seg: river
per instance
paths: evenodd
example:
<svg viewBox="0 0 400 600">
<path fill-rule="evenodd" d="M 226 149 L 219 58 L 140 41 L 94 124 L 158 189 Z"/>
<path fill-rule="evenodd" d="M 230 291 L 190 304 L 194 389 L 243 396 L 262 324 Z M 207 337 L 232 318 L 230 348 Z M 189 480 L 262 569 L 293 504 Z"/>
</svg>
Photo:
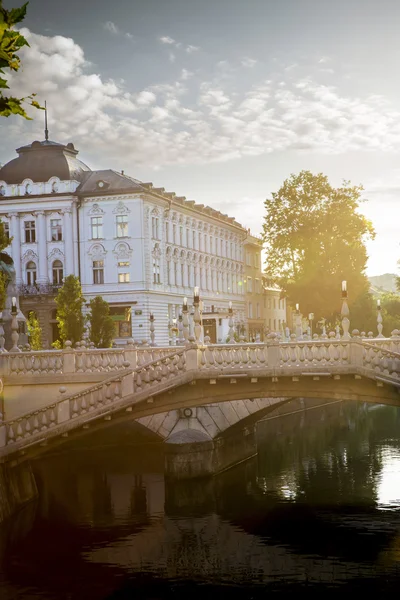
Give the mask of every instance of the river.
<svg viewBox="0 0 400 600">
<path fill-rule="evenodd" d="M 87 600 L 141 598 L 186 598 L 191 597 L 266 598 L 266 592 L 331 592 L 394 593 L 400 582 L 400 413 L 396 408 L 339 403 L 329 409 L 316 409 L 276 418 L 271 416 L 257 424 L 257 455 L 213 479 L 182 484 L 164 481 L 162 448 L 144 438 L 132 440 L 111 431 L 101 440 L 88 437 L 84 445 L 64 447 L 34 465 L 41 498 L 0 531 L 0 598 Z"/>
</svg>

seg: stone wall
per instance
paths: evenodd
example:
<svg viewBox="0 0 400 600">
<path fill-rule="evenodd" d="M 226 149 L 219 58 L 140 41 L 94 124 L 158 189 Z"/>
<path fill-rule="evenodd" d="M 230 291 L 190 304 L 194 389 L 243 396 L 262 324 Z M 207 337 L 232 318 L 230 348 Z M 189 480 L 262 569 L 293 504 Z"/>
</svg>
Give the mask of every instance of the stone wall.
<svg viewBox="0 0 400 600">
<path fill-rule="evenodd" d="M 26 462 L 16 466 L 0 465 L 0 524 L 15 514 L 21 508 L 38 497 L 38 493 L 36 484 L 30 463 Z"/>
</svg>

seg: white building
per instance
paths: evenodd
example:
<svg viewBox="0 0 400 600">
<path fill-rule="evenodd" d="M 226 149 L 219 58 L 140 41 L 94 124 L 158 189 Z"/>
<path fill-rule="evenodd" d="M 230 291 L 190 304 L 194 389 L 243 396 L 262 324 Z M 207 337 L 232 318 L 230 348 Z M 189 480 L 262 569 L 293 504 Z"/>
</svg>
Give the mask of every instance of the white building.
<svg viewBox="0 0 400 600">
<path fill-rule="evenodd" d="M 131 337 L 138 341 L 149 339 L 149 314 L 155 313 L 156 344 L 168 344 L 172 328 L 185 295 L 191 304 L 194 285 L 199 286 L 204 305 L 203 316 L 206 331 L 213 341 L 226 341 L 228 302 L 232 301 L 236 320 L 246 321 L 243 281 L 244 264 L 243 245 L 247 232 L 235 219 L 202 205 L 112 170 L 92 171 L 79 160 L 73 144 L 64 145 L 45 140 L 17 149 L 19 156 L 0 168 L 0 215 L 12 240 L 8 252 L 14 261 L 22 311 L 35 310 L 42 326 L 45 347 L 57 337 L 54 296 L 64 276 L 71 274 L 79 275 L 86 301 L 100 295 L 109 302 L 115 325 L 117 343 Z"/>
</svg>

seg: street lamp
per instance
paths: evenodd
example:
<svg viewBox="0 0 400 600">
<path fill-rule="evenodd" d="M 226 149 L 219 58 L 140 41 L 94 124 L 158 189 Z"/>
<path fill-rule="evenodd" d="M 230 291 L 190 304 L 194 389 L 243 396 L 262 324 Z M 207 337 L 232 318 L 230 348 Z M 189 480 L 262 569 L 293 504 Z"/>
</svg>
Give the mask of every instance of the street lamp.
<svg viewBox="0 0 400 600">
<path fill-rule="evenodd" d="M 22 352 L 18 347 L 19 333 L 18 333 L 17 310 L 17 302 L 16 297 L 12 297 L 11 316 L 12 317 L 11 322 L 11 331 L 12 329 L 11 337 L 13 344 L 12 349 L 11 347 L 10 352 Z"/>
<path fill-rule="evenodd" d="M 200 344 L 202 330 L 201 321 L 200 306 L 200 302 L 199 287 L 195 285 L 194 290 L 194 298 L 193 302 L 194 308 L 194 318 L 193 316 L 194 324 L 194 328 L 195 342 Z"/>
<path fill-rule="evenodd" d="M 381 302 L 379 298 L 377 301 L 377 320 L 378 338 L 382 338 L 385 336 L 382 334 L 383 326 L 383 320 L 381 312 Z"/>
<path fill-rule="evenodd" d="M 189 327 L 188 310 L 187 297 L 184 297 L 183 302 L 182 308 L 183 330 L 183 334 L 185 343 L 189 342 Z"/>
<path fill-rule="evenodd" d="M 351 336 L 350 336 L 349 332 L 350 322 L 348 317 L 350 313 L 349 308 L 347 302 L 348 297 L 347 286 L 347 281 L 343 280 L 342 283 L 342 309 L 341 307 L 342 325 L 343 332 L 342 339 L 345 340 L 349 340 Z"/>
<path fill-rule="evenodd" d="M 150 331 L 151 345 L 154 346 L 155 346 L 155 329 L 154 322 L 155 320 L 154 315 L 151 311 L 149 316 L 150 326 Z"/>
<path fill-rule="evenodd" d="M 312 340 L 313 331 L 313 327 L 314 313 L 309 313 L 308 317 L 310 324 L 310 334 Z"/>
<path fill-rule="evenodd" d="M 296 333 L 296 338 L 299 340 L 303 339 L 302 338 L 302 323 L 301 314 L 299 309 L 299 305 L 297 302 L 296 307 L 295 317 Z"/>
<path fill-rule="evenodd" d="M 229 334 L 228 332 L 229 338 L 229 343 L 235 343 L 234 333 L 233 318 L 233 310 L 232 301 L 229 301 L 229 307 L 228 309 L 229 319 L 228 323 L 229 327 Z"/>
</svg>

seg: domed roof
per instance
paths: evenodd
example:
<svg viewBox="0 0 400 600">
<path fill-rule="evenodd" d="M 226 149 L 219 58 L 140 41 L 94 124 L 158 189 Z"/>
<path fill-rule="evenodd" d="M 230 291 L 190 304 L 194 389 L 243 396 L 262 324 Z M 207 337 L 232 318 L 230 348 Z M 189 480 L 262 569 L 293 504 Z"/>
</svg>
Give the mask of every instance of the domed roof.
<svg viewBox="0 0 400 600">
<path fill-rule="evenodd" d="M 76 180 L 80 181 L 84 172 L 91 171 L 89 167 L 77 158 L 78 151 L 74 147 L 72 143 L 65 145 L 47 140 L 43 141 L 35 141 L 30 145 L 21 147 L 16 150 L 19 156 L 6 164 L 0 169 L 0 181 L 4 181 L 9 184 L 14 184 L 21 183 L 26 179 L 30 179 L 34 182 L 47 182 L 51 177 L 55 176 L 62 180 Z"/>
</svg>

